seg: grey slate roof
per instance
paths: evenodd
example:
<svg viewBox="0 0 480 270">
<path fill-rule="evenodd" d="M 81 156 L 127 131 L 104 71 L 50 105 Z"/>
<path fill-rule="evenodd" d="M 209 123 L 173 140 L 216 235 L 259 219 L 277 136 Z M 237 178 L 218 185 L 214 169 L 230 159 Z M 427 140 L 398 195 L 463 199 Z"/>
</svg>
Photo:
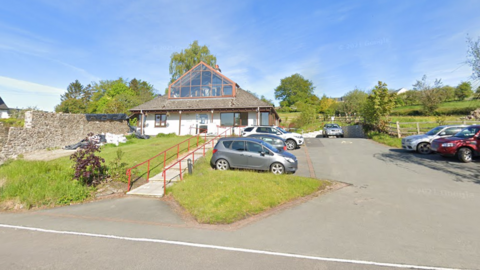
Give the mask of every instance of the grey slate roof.
<svg viewBox="0 0 480 270">
<path fill-rule="evenodd" d="M 236 97 L 230 98 L 222 98 L 224 97 L 215 98 L 182 99 L 170 99 L 166 96 L 160 96 L 150 101 L 130 109 L 130 111 L 137 111 L 144 110 L 148 111 L 157 110 L 177 110 L 200 109 L 213 109 L 246 108 L 269 107 L 274 107 L 263 101 L 246 91 L 240 88 L 236 88 Z"/>
<path fill-rule="evenodd" d="M 7 106 L 1 97 L 0 98 L 0 109 L 4 110 L 8 110 L 8 107 Z"/>
</svg>

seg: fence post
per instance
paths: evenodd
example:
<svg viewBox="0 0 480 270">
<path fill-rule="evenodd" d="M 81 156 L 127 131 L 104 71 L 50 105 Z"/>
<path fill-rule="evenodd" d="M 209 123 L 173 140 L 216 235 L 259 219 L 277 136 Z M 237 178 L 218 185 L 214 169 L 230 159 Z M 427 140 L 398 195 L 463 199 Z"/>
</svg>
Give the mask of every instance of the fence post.
<svg viewBox="0 0 480 270">
<path fill-rule="evenodd" d="M 419 122 L 416 123 L 417 127 L 417 134 L 420 135 L 420 129 Z"/>
<path fill-rule="evenodd" d="M 399 121 L 397 121 L 396 124 L 397 128 L 397 132 L 398 138 L 401 138 L 401 133 Z"/>
<path fill-rule="evenodd" d="M 181 144 L 178 144 L 177 147 L 177 161 L 179 157 L 179 145 Z"/>
<path fill-rule="evenodd" d="M 466 125 L 466 120 L 464 118 L 463 123 L 463 125 Z"/>
</svg>

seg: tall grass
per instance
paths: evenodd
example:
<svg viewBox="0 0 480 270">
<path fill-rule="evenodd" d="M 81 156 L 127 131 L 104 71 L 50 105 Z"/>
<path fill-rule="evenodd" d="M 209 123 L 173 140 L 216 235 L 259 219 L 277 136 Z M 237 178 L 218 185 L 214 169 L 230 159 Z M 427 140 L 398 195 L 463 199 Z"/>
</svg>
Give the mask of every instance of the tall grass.
<svg viewBox="0 0 480 270">
<path fill-rule="evenodd" d="M 398 148 L 402 148 L 401 142 L 401 138 L 396 138 L 384 133 L 375 132 L 371 132 L 367 134 L 367 137 L 377 142 L 393 147 Z"/>
<path fill-rule="evenodd" d="M 72 202 L 79 202 L 89 198 L 91 193 L 95 189 L 82 186 L 81 184 L 73 180 L 73 162 L 67 157 L 63 157 L 58 159 L 50 161 L 33 161 L 17 160 L 9 162 L 0 166 L 0 179 L 5 179 L 6 181 L 0 189 L 0 201 L 6 201 L 11 200 L 23 204 L 28 208 L 46 205 L 50 206 L 57 205 L 68 204 Z M 142 162 L 171 147 L 189 138 L 185 136 L 166 136 L 168 137 L 158 138 L 153 137 L 148 140 L 134 139 L 129 139 L 127 143 L 118 146 L 108 145 L 102 147 L 99 155 L 105 159 L 105 165 L 109 165 L 117 156 L 117 150 L 121 149 L 124 153 L 122 162 L 126 163 L 127 168 Z M 150 167 L 151 171 L 150 176 L 159 173 L 163 168 L 163 156 L 153 161 Z M 167 164 L 176 158 L 177 147 L 167 152 Z M 140 177 L 146 174 L 147 168 L 147 164 L 139 168 L 138 173 Z M 188 143 L 183 143 L 180 148 L 180 152 L 186 152 L 188 148 Z M 196 140 L 192 139 L 191 147 L 196 147 Z M 199 145 L 203 142 L 202 138 L 199 142 Z"/>
<path fill-rule="evenodd" d="M 48 162 L 40 161 L 29 161 L 19 160 L 5 164 L 0 167 L 0 177 L 8 180 L 0 190 L 0 200 L 3 201 L 11 200 L 23 204 L 26 208 L 43 206 L 45 205 L 50 206 L 67 204 L 82 201 L 88 198 L 92 189 L 81 185 L 78 181 L 72 180 L 73 175 L 73 171 L 66 169 L 63 165 L 53 161 Z"/>
<path fill-rule="evenodd" d="M 184 181 L 177 183 L 168 189 L 175 199 L 201 223 L 218 224 L 227 224 L 254 215 L 288 201 L 310 194 L 331 184 L 327 181 L 291 175 L 277 175 L 267 172 L 245 171 L 236 170 L 218 171 L 211 168 L 209 164 L 211 153 L 195 164 L 194 173 L 190 176 L 185 177 Z"/>
</svg>

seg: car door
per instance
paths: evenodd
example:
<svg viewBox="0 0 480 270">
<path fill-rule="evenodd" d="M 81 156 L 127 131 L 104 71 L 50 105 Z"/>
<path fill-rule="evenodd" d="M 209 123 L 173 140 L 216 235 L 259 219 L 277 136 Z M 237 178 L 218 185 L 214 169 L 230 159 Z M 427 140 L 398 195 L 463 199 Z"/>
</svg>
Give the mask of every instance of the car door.
<svg viewBox="0 0 480 270">
<path fill-rule="evenodd" d="M 246 142 L 247 149 L 246 153 L 247 157 L 248 168 L 255 169 L 268 169 L 270 164 L 270 156 L 269 154 L 265 154 L 263 147 L 261 144 L 254 142 L 250 142 Z M 266 153 L 269 153 L 268 150 Z"/>
<path fill-rule="evenodd" d="M 245 168 L 248 166 L 247 163 L 246 149 L 245 145 L 245 141 L 233 141 L 231 148 L 231 149 L 228 154 L 228 156 L 230 160 L 230 166 L 232 167 L 241 168 Z"/>
</svg>

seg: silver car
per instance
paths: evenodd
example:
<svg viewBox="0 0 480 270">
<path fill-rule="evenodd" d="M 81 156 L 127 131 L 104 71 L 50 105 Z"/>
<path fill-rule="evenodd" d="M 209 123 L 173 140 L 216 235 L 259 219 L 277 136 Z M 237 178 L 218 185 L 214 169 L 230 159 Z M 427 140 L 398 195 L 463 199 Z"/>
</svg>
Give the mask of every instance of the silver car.
<svg viewBox="0 0 480 270">
<path fill-rule="evenodd" d="M 275 174 L 291 173 L 295 173 L 298 167 L 298 162 L 296 157 L 292 154 L 286 151 L 281 152 L 269 144 L 259 139 L 251 138 L 242 137 L 238 138 L 220 138 L 214 148 L 210 164 L 218 170 L 227 170 L 230 168 L 239 168 L 259 170 L 268 170 Z"/>
<path fill-rule="evenodd" d="M 424 134 L 420 135 L 414 135 L 402 138 L 402 148 L 409 151 L 415 151 L 421 154 L 427 154 L 431 153 L 431 142 L 435 139 L 449 137 L 453 136 L 468 125 L 443 125 L 434 128 Z"/>
<path fill-rule="evenodd" d="M 344 133 L 342 128 L 337 124 L 325 124 L 323 130 L 323 137 L 328 137 L 332 136 L 339 137 L 344 137 Z"/>
</svg>

